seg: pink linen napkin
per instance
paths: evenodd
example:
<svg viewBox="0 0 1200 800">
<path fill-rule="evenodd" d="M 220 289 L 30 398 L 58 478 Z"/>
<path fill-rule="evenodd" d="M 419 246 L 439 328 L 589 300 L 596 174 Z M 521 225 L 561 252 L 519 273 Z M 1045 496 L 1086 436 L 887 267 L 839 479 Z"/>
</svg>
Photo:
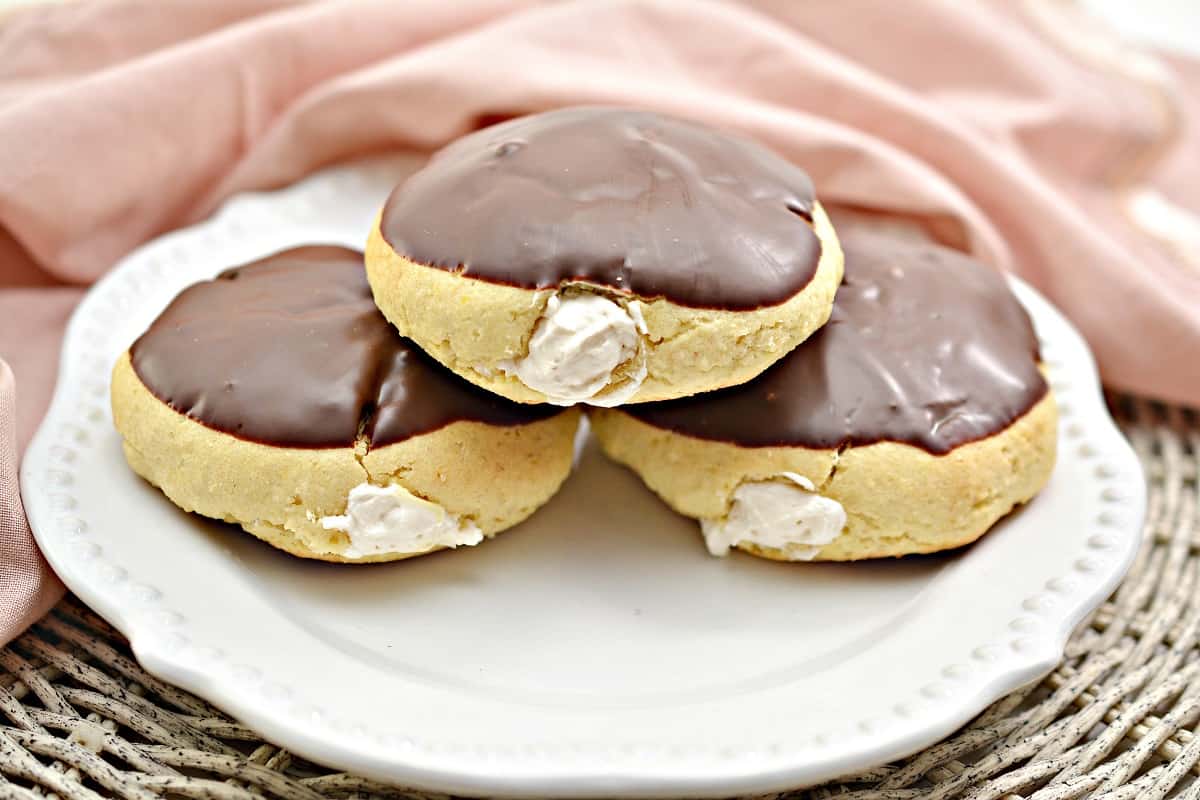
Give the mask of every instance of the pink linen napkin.
<svg viewBox="0 0 1200 800">
<path fill-rule="evenodd" d="M 0 564 L 4 565 L 0 573 L 0 645 L 24 629 L 50 609 L 62 594 L 62 586 L 46 565 L 34 542 L 26 520 L 18 490 L 17 471 L 17 452 L 14 439 L 14 382 L 12 373 L 4 361 L 0 359 Z"/>
<path fill-rule="evenodd" d="M 33 8 L 0 19 L 0 353 L 21 381 L 15 413 L 6 387 L 1 422 L 0 642 L 12 636 L 29 617 L 30 595 L 54 599 L 32 553 L 10 467 L 34 430 L 48 400 L 63 322 L 85 287 L 137 244 L 176 226 L 201 219 L 234 192 L 281 186 L 325 164 L 369 152 L 401 149 L 424 153 L 488 121 L 567 104 L 604 103 L 648 107 L 747 132 L 809 169 L 826 204 L 913 220 L 934 237 L 1026 278 L 1053 299 L 1088 336 L 1110 386 L 1200 405 L 1200 96 L 1197 64 L 1131 48 L 1059 0 L 959 3 L 875 0 L 835 3 L 590 0 L 544 3 L 510 0 L 302 3 L 249 0 L 117 0 Z"/>
</svg>

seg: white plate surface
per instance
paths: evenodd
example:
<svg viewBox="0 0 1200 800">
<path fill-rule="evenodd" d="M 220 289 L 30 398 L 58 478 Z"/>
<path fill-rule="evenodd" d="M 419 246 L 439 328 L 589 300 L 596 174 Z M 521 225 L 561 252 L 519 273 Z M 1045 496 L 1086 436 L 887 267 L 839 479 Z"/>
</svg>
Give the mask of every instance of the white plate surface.
<svg viewBox="0 0 1200 800">
<path fill-rule="evenodd" d="M 31 524 L 47 557 L 70 588 L 128 636 L 147 670 L 207 698 L 275 742 L 318 762 L 405 784 L 460 793 L 498 795 L 731 795 L 811 784 L 908 754 L 952 732 L 991 701 L 1053 668 L 1073 627 L 1113 589 L 1135 555 L 1146 499 L 1137 460 L 1106 414 L 1090 354 L 1077 334 L 1047 302 L 1021 283 L 1015 288 L 1035 319 L 1061 409 L 1059 461 L 1047 490 L 976 545 L 953 555 L 854 565 L 777 564 L 735 554 L 724 560 L 708 557 L 694 522 L 672 514 L 631 475 L 585 445 L 578 468 L 557 497 L 530 521 L 481 546 L 390 565 L 343 567 L 292 560 L 234 529 L 181 513 L 126 467 L 110 418 L 107 381 L 114 360 L 179 290 L 224 268 L 303 241 L 362 244 L 374 213 L 401 168 L 400 162 L 378 161 L 329 170 L 283 191 L 239 197 L 202 225 L 163 237 L 131 255 L 86 297 L 69 325 L 56 397 L 22 467 L 22 486 Z"/>
</svg>

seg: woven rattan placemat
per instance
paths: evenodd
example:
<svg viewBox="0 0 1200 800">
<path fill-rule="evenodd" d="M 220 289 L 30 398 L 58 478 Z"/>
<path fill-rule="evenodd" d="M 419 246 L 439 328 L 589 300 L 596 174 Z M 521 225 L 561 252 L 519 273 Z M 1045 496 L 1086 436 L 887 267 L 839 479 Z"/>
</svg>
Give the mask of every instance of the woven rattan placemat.
<svg viewBox="0 0 1200 800">
<path fill-rule="evenodd" d="M 1172 795 L 1200 800 L 1200 736 L 1196 736 L 1200 709 L 1200 414 L 1124 398 L 1111 399 L 1113 410 L 1144 464 L 1150 489 L 1146 540 L 1131 573 L 1115 594 L 1076 632 L 1059 667 L 1045 679 L 999 701 L 954 736 L 909 759 L 792 796 L 841 797 L 868 800 L 1031 797 L 1058 800 L 1080 797 L 1148 800 Z M 0 655 L 0 800 L 44 798 L 214 798 L 429 797 L 317 767 L 267 743 L 204 702 L 150 676 L 138 667 L 121 635 L 70 598 Z"/>
</svg>

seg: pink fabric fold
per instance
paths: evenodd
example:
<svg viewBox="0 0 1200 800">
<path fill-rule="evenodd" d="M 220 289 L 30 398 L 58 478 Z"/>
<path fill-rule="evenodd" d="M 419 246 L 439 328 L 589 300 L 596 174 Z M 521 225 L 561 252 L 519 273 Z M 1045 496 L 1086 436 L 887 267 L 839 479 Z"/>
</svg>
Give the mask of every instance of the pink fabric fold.
<svg viewBox="0 0 1200 800">
<path fill-rule="evenodd" d="M 1130 48 L 1062 2 L 945 3 L 933 1 L 828 3 L 617 0 L 542 3 L 513 0 L 299 3 L 241 0 L 119 1 L 34 8 L 0 18 L 0 351 L 20 380 L 19 407 L 0 416 L 4 456 L 13 460 L 36 426 L 48 397 L 63 321 L 82 290 L 133 247 L 171 228 L 201 219 L 236 191 L 282 186 L 325 164 L 386 149 L 426 152 L 489 120 L 575 103 L 621 104 L 653 108 L 749 133 L 808 169 L 827 205 L 912 219 L 938 239 L 1024 277 L 1051 297 L 1088 336 L 1109 385 L 1169 400 L 1200 405 L 1200 234 L 1200 120 L 1196 63 Z M 3 576 L 0 580 L 0 641 L 18 629 L 4 613 L 27 600 L 38 565 L 9 558 L 14 545 L 29 553 L 27 533 L 5 471 Z"/>
<path fill-rule="evenodd" d="M 35 544 L 26 520 L 19 492 L 17 476 L 18 455 L 14 436 L 15 390 L 13 375 L 7 364 L 0 358 L 0 567 L 0 642 L 4 642 L 22 631 L 48 611 L 62 595 L 63 587 L 49 568 Z"/>
</svg>

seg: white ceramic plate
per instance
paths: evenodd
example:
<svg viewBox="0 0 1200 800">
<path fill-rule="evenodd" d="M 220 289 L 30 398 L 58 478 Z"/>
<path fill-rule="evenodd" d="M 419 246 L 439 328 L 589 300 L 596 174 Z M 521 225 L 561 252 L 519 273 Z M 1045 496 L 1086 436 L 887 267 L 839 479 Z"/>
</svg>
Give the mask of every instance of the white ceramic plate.
<svg viewBox="0 0 1200 800">
<path fill-rule="evenodd" d="M 181 288 L 230 266 L 303 241 L 360 243 L 400 164 L 374 162 L 330 170 L 283 191 L 239 197 L 207 223 L 163 237 L 128 257 L 86 297 L 69 325 L 54 403 L 23 463 L 22 486 L 31 524 L 46 555 L 68 586 L 127 636 L 146 669 L 208 699 L 275 742 L 319 762 L 395 782 L 451 792 L 496 795 L 722 795 L 768 791 L 818 782 L 906 755 L 948 734 L 998 697 L 1052 669 L 1072 628 L 1114 588 L 1136 552 L 1145 500 L 1139 463 L 1105 412 L 1090 354 L 1079 337 L 1051 306 L 1025 285 L 1016 286 L 1041 335 L 1062 417 L 1059 464 L 1045 493 L 974 546 L 952 555 L 853 565 L 776 564 L 736 554 L 722 560 L 707 556 L 695 524 L 670 512 L 631 475 L 584 445 L 578 469 L 555 499 L 529 522 L 482 546 L 374 567 L 342 567 L 292 560 L 235 529 L 183 514 L 126 468 L 108 411 L 108 378 L 112 362 Z"/>
</svg>

